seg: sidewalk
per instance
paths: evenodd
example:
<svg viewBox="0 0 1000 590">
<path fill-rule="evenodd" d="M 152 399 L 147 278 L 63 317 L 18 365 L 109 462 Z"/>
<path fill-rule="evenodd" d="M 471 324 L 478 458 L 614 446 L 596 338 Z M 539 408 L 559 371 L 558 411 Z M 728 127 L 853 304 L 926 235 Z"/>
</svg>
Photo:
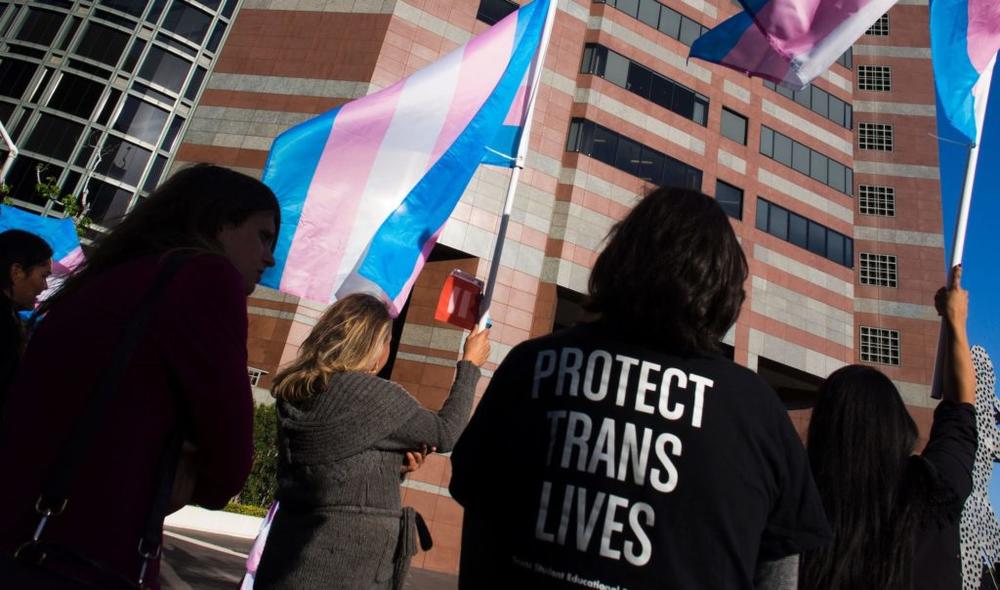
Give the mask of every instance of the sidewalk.
<svg viewBox="0 0 1000 590">
<path fill-rule="evenodd" d="M 167 526 L 165 530 L 161 576 L 162 590 L 234 590 L 238 587 L 245 568 L 245 559 L 252 543 L 252 539 L 178 528 Z M 457 590 L 457 577 L 415 568 L 410 571 L 405 587 L 406 590 Z"/>
</svg>

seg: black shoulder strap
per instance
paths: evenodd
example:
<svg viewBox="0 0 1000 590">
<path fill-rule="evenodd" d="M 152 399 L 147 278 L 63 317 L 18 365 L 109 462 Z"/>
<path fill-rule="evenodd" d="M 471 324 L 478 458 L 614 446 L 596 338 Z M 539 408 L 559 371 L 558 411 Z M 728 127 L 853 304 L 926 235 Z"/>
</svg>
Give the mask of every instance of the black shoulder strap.
<svg viewBox="0 0 1000 590">
<path fill-rule="evenodd" d="M 130 362 L 135 349 L 144 335 L 153 309 L 168 284 L 187 257 L 180 255 L 171 255 L 162 264 L 151 287 L 140 301 L 136 310 L 113 353 L 110 364 L 100 377 L 94 393 L 77 422 L 72 433 L 63 445 L 53 464 L 43 485 L 42 493 L 36 507 L 41 512 L 47 510 L 53 515 L 62 512 L 68 499 L 69 487 L 75 479 L 83 457 L 91 447 L 96 434 L 102 427 L 110 405 L 119 389 L 120 381 Z"/>
</svg>

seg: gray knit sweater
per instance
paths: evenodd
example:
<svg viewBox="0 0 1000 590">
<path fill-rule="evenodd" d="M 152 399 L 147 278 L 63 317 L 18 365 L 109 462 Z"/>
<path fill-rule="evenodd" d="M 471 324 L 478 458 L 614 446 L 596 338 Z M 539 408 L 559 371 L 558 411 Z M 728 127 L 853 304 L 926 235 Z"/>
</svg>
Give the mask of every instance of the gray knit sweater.
<svg viewBox="0 0 1000 590">
<path fill-rule="evenodd" d="M 480 370 L 469 361 L 458 362 L 456 378 L 447 401 L 438 413 L 426 410 L 400 386 L 366 373 L 341 373 L 332 377 L 327 392 L 299 402 L 278 401 L 279 432 L 278 493 L 280 508 L 271 529 L 254 586 L 259 590 L 271 588 L 400 588 L 406 564 L 413 552 L 412 530 L 401 530 L 400 470 L 405 451 L 419 449 L 421 445 L 436 446 L 440 452 L 450 451 L 469 419 Z"/>
</svg>

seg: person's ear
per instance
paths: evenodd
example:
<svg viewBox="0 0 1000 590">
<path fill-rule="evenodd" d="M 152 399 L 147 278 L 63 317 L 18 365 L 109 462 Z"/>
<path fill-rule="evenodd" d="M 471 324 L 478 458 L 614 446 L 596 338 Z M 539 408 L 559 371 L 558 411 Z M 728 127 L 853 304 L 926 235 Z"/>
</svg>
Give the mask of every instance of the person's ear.
<svg viewBox="0 0 1000 590">
<path fill-rule="evenodd" d="M 24 269 L 22 265 L 18 263 L 13 263 L 10 267 L 10 273 L 9 278 L 12 286 L 16 283 L 22 281 L 27 277 L 27 273 Z"/>
</svg>

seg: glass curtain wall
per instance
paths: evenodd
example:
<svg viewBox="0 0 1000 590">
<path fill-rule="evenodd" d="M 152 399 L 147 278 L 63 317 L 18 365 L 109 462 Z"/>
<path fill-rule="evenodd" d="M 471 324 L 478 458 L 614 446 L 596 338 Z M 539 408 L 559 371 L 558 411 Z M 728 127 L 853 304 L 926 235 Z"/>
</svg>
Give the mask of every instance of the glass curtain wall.
<svg viewBox="0 0 1000 590">
<path fill-rule="evenodd" d="M 6 179 L 16 203 L 39 211 L 52 207 L 35 189 L 38 165 L 45 167 L 40 178 L 54 177 L 63 192 L 83 196 L 90 218 L 100 226 L 110 226 L 161 180 L 198 99 L 241 0 L 45 0 L 14 3 L 0 0 L 0 117 L 21 152 Z"/>
</svg>

